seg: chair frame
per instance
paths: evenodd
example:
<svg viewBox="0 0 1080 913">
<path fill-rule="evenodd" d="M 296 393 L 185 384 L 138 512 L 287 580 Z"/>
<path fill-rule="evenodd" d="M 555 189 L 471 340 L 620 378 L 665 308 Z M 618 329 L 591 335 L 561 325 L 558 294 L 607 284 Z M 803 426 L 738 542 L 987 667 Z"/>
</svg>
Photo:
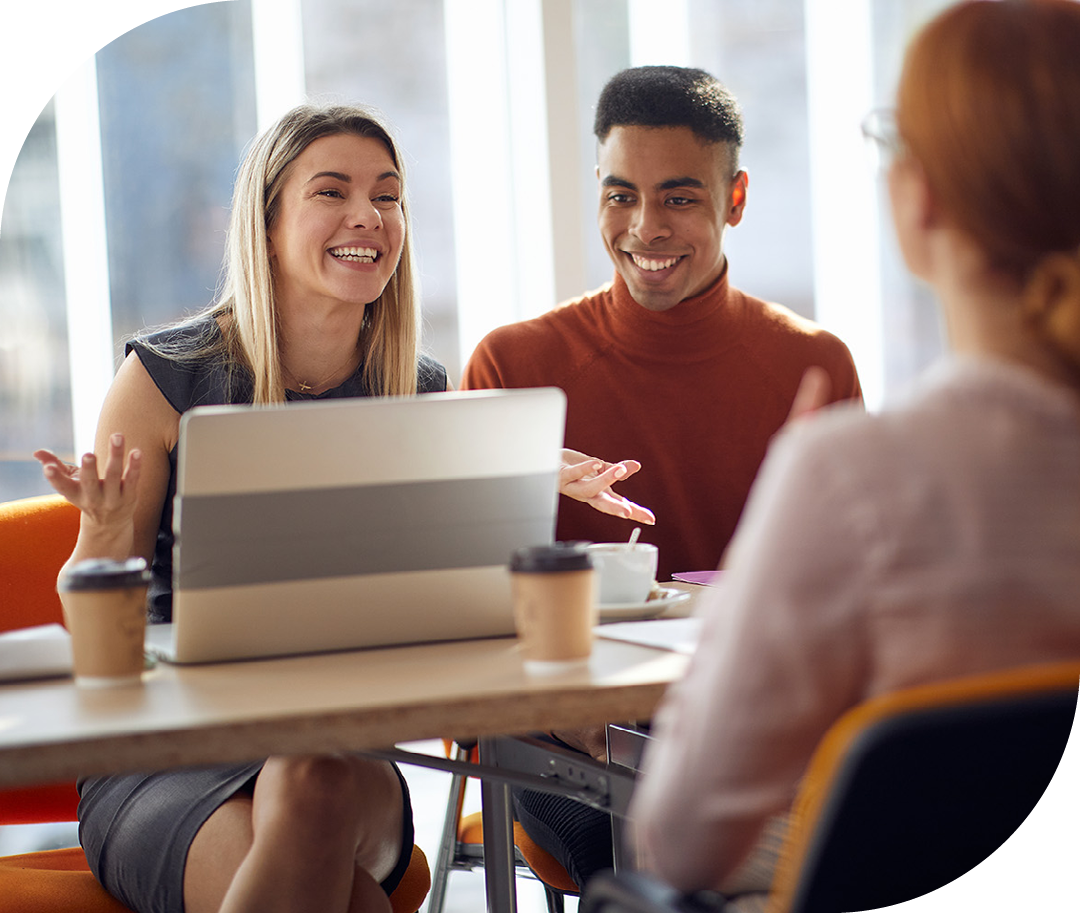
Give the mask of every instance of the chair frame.
<svg viewBox="0 0 1080 913">
<path fill-rule="evenodd" d="M 482 828 L 474 815 L 465 817 L 463 813 L 466 787 L 469 778 L 466 774 L 454 772 L 451 778 L 444 821 L 429 894 L 428 913 L 443 913 L 450 873 L 454 871 L 473 871 L 484 866 L 484 848 L 482 842 Z M 545 881 L 530 865 L 522 851 L 523 847 L 536 860 L 542 860 L 536 868 L 561 869 L 565 883 L 572 883 L 562 867 L 532 842 L 516 822 L 512 822 L 514 838 L 514 867 L 516 874 L 535 880 L 544 888 L 547 913 L 564 913 L 564 894 L 579 892 L 564 890 Z M 476 763 L 475 748 L 447 741 L 446 750 L 451 760 L 460 763 Z"/>
<path fill-rule="evenodd" d="M 537 878 L 545 888 L 549 913 L 556 913 L 562 908 L 564 895 L 578 896 L 580 890 L 560 863 L 531 840 L 520 824 L 512 820 L 508 783 L 554 792 L 619 816 L 625 813 L 633 787 L 633 772 L 618 766 L 604 765 L 580 753 L 527 736 L 480 738 L 480 763 L 474 762 L 472 753 L 448 741 L 444 742 L 450 760 L 434 762 L 429 757 L 424 764 L 453 773 L 439 852 L 433 874 L 432 902 L 428 913 L 441 913 L 449 871 L 482 866 L 482 847 L 462 838 L 466 828 L 461 815 L 465 779 L 480 776 L 485 818 L 505 829 L 508 851 L 506 859 L 493 860 L 488 875 L 494 874 L 494 896 L 489 892 L 489 904 L 501 897 L 505 879 L 512 885 L 524 862 L 523 874 Z M 380 757 L 409 762 L 409 753 L 398 750 L 377 752 Z M 473 840 L 481 839 L 481 827 L 472 826 Z"/>
</svg>

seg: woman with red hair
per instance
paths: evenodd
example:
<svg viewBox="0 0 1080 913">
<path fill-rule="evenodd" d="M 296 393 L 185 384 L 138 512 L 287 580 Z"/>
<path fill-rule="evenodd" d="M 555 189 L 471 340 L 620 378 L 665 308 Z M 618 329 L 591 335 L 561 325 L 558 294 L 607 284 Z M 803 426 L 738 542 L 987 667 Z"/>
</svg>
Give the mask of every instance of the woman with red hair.
<svg viewBox="0 0 1080 913">
<path fill-rule="evenodd" d="M 710 592 L 701 642 L 685 680 L 671 690 L 654 724 L 654 741 L 631 809 L 636 846 L 650 868 L 680 889 L 767 890 L 770 874 L 745 877 L 769 823 L 784 815 L 817 740 L 844 711 L 873 696 L 922 683 L 1080 655 L 1080 171 L 1080 4 L 1069 0 L 974 0 L 946 9 L 916 36 L 905 57 L 894 117 L 879 117 L 874 136 L 890 154 L 887 177 L 896 235 L 906 264 L 938 297 L 952 351 L 899 405 L 872 416 L 838 406 L 792 423 L 775 440 L 751 496 L 728 560 L 723 587 Z"/>
</svg>

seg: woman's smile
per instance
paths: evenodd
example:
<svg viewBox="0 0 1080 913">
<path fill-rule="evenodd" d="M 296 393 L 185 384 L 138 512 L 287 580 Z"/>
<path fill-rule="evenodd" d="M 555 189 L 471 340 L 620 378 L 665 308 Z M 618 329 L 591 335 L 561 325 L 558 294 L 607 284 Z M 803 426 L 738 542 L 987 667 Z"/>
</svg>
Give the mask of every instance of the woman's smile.
<svg viewBox="0 0 1080 913">
<path fill-rule="evenodd" d="M 376 261 L 380 254 L 375 248 L 365 247 L 342 247 L 329 250 L 330 255 L 343 262 L 372 264 Z"/>
</svg>

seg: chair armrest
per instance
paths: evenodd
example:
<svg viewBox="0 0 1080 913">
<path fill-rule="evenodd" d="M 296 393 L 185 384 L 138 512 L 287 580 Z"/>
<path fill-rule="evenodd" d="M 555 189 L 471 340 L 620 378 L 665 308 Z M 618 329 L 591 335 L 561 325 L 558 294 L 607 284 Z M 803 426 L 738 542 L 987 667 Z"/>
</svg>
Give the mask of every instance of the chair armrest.
<svg viewBox="0 0 1080 913">
<path fill-rule="evenodd" d="M 723 913 L 726 905 L 722 895 L 707 891 L 685 894 L 656 878 L 637 872 L 618 872 L 608 871 L 599 874 L 589 881 L 580 903 L 580 913 Z"/>
</svg>

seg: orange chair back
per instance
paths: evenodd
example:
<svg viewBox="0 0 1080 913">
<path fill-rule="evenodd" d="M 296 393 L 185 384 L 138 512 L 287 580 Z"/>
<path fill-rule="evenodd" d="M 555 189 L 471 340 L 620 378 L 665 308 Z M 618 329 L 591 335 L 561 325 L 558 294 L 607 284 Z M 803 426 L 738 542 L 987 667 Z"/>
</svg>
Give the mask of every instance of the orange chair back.
<svg viewBox="0 0 1080 913">
<path fill-rule="evenodd" d="M 62 623 L 61 605 L 56 590 L 56 578 L 73 549 L 78 534 L 80 511 L 59 495 L 47 495 L 0 503 L 0 594 L 0 631 L 51 623 Z M 78 798 L 73 782 L 0 791 L 0 824 L 18 824 L 74 820 Z"/>
<path fill-rule="evenodd" d="M 0 610 L 0 631 L 51 623 L 62 623 L 62 609 L 56 590 L 56 580 L 60 570 L 73 550 L 79 529 L 80 511 L 59 495 L 47 495 L 0 503 Z"/>
<path fill-rule="evenodd" d="M 53 822 L 67 822 L 76 820 L 77 805 L 79 797 L 73 782 L 60 783 L 0 790 L 0 825 L 14 825 Z"/>
</svg>

